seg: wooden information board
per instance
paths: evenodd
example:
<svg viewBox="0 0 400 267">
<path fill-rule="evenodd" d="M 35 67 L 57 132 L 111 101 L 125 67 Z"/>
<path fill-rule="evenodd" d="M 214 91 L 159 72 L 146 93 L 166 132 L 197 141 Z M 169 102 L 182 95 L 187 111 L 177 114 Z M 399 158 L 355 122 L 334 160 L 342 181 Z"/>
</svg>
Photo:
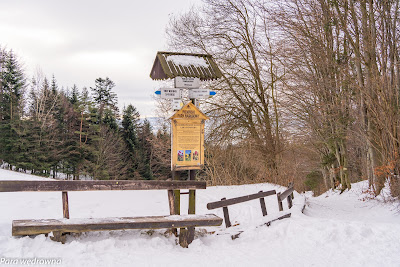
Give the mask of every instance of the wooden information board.
<svg viewBox="0 0 400 267">
<path fill-rule="evenodd" d="M 205 122 L 208 118 L 193 104 L 189 102 L 171 117 L 172 132 L 171 167 L 172 170 L 188 170 L 201 169 L 204 164 L 204 126 Z"/>
</svg>

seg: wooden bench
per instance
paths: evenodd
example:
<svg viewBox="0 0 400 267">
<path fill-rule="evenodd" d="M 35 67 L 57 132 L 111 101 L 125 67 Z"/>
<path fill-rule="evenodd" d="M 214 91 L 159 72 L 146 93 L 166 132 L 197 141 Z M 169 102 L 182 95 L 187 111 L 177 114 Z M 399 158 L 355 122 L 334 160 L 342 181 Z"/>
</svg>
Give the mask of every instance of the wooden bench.
<svg viewBox="0 0 400 267">
<path fill-rule="evenodd" d="M 0 192 L 28 192 L 61 191 L 62 195 L 63 219 L 14 220 L 12 223 L 12 236 L 27 235 L 32 235 L 53 233 L 52 240 L 58 241 L 64 243 L 66 239 L 66 234 L 71 233 L 78 233 L 90 231 L 116 230 L 133 229 L 154 229 L 171 228 L 175 229 L 180 228 L 179 241 L 181 246 L 186 247 L 191 243 L 194 238 L 194 228 L 200 226 L 218 226 L 222 224 L 222 219 L 214 214 L 200 215 L 191 214 L 185 215 L 179 215 L 180 210 L 177 206 L 179 202 L 180 189 L 189 189 L 191 197 L 189 197 L 189 207 L 191 207 L 191 213 L 194 213 L 195 202 L 195 189 L 206 189 L 206 183 L 197 181 L 165 181 L 113 180 L 111 181 L 0 181 Z M 83 219 L 77 218 L 69 219 L 68 191 L 98 191 L 100 190 L 168 190 L 168 196 L 170 211 L 170 215 L 164 216 L 129 217 L 107 218 L 91 218 Z"/>
</svg>

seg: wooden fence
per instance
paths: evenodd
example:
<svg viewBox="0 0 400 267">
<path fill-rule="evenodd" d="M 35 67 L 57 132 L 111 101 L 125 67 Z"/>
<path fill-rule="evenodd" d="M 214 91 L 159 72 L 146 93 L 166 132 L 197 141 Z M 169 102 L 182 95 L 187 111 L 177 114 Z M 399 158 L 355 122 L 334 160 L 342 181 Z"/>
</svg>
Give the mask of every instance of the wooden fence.
<svg viewBox="0 0 400 267">
<path fill-rule="evenodd" d="M 261 191 L 255 194 L 248 195 L 229 199 L 223 198 L 219 201 L 207 203 L 207 209 L 210 210 L 218 208 L 222 208 L 223 210 L 225 224 L 227 228 L 232 226 L 229 216 L 228 206 L 237 204 L 245 202 L 252 200 L 259 199 L 262 215 L 265 216 L 267 215 L 267 211 L 265 202 L 264 197 L 265 197 L 277 194 L 275 190 L 269 191 Z M 292 200 L 294 197 L 293 193 L 294 189 L 293 187 L 293 183 L 290 183 L 288 189 L 281 193 L 278 193 L 277 195 L 279 210 L 283 212 L 283 206 L 282 201 L 287 198 L 289 210 L 293 205 Z M 286 218 L 291 217 L 286 215 L 281 218 Z"/>
</svg>

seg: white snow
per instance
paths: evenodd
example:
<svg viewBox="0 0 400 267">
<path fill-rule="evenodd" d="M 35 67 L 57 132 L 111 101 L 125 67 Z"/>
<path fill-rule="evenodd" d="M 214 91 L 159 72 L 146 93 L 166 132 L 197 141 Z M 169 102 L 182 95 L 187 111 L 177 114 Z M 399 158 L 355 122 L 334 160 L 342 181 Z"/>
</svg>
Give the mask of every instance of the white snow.
<svg viewBox="0 0 400 267">
<path fill-rule="evenodd" d="M 167 62 L 168 61 L 172 61 L 175 65 L 186 66 L 204 67 L 206 68 L 208 67 L 208 63 L 206 61 L 203 57 L 194 56 L 186 55 L 170 55 L 166 57 Z"/>
<path fill-rule="evenodd" d="M 273 222 L 269 228 L 264 223 L 289 212 L 284 201 L 284 212 L 278 212 L 276 195 L 265 197 L 268 213 L 267 217 L 262 217 L 259 200 L 255 200 L 228 207 L 232 224 L 240 224 L 228 229 L 224 226 L 200 228 L 207 230 L 211 234 L 200 234 L 188 248 L 180 248 L 174 236 L 164 235 L 165 230 L 150 231 L 138 230 L 92 232 L 68 236 L 66 244 L 57 243 L 42 235 L 31 237 L 11 237 L 11 220 L 24 219 L 60 219 L 62 215 L 61 192 L 28 192 L 0 193 L 0 259 L 37 258 L 62 259 L 62 266 L 400 266 L 400 217 L 395 205 L 374 201 L 362 201 L 361 189 L 366 186 L 365 182 L 353 184 L 353 189 L 342 194 L 331 191 L 318 197 L 307 197 L 296 193 L 291 218 Z M 94 218 L 168 215 L 167 190 L 158 191 L 123 191 L 69 192 L 70 212 L 71 218 Z M 282 192 L 286 188 L 269 184 L 258 184 L 254 185 L 209 187 L 205 190 L 197 190 L 196 214 L 215 214 L 223 218 L 222 209 L 206 210 L 206 204 L 224 197 L 231 198 L 273 189 Z M 44 179 L 0 169 L 0 180 L 30 180 Z M 182 195 L 182 213 L 187 213 L 187 195 Z M 232 240 L 231 235 L 243 231 L 238 239 Z M 304 215 L 301 211 L 306 200 Z"/>
</svg>

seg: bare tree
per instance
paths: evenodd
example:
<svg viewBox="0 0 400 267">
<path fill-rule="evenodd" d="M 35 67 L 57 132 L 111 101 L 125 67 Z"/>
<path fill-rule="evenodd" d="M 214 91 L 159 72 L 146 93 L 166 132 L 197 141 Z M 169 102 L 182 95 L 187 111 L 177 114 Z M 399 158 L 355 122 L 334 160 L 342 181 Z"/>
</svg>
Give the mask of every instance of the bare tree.
<svg viewBox="0 0 400 267">
<path fill-rule="evenodd" d="M 277 156 L 281 150 L 279 139 L 280 135 L 279 128 L 278 101 L 276 101 L 276 87 L 281 78 L 279 72 L 279 64 L 271 54 L 272 48 L 268 34 L 264 27 L 264 22 L 258 13 L 257 7 L 253 1 L 241 0 L 228 1 L 214 0 L 206 0 L 203 10 L 192 10 L 186 14 L 172 19 L 167 30 L 171 47 L 196 52 L 212 54 L 223 74 L 222 79 L 209 83 L 208 86 L 218 91 L 218 96 L 208 101 L 203 107 L 212 119 L 211 131 L 208 138 L 214 142 L 225 145 L 232 144 L 245 140 L 257 150 L 257 160 L 263 163 L 271 170 L 270 174 L 277 172 Z"/>
</svg>

